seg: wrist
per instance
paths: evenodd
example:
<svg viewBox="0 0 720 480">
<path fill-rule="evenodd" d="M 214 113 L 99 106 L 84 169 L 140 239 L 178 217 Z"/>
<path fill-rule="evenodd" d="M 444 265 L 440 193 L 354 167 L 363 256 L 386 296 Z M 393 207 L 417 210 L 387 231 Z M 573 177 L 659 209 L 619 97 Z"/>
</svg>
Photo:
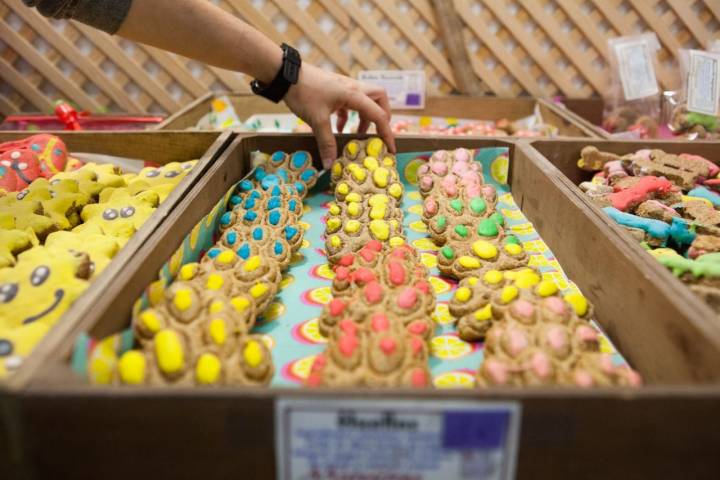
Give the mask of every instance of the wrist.
<svg viewBox="0 0 720 480">
<path fill-rule="evenodd" d="M 270 83 L 274 78 L 282 67 L 283 63 L 283 51 L 281 47 L 277 45 L 273 45 L 266 57 L 267 61 L 263 62 L 253 76 L 256 79 L 265 84 Z"/>
<path fill-rule="evenodd" d="M 291 46 L 283 43 L 281 49 L 283 53 L 280 66 L 275 73 L 271 81 L 265 82 L 258 78 L 251 82 L 251 88 L 254 93 L 270 100 L 276 103 L 280 102 L 288 92 L 291 86 L 297 83 L 299 78 L 302 62 L 299 52 Z"/>
</svg>

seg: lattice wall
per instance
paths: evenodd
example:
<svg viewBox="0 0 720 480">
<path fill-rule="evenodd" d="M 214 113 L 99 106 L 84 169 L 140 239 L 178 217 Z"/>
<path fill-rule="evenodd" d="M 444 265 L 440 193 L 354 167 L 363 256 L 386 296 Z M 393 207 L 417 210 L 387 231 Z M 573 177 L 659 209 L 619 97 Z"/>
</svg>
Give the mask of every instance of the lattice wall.
<svg viewBox="0 0 720 480">
<path fill-rule="evenodd" d="M 648 30 L 657 32 L 661 45 L 658 78 L 664 88 L 672 88 L 678 83 L 675 54 L 679 48 L 707 47 L 713 39 L 720 38 L 720 0 L 454 0 L 453 5 L 461 27 L 455 34 L 463 35 L 467 57 L 485 92 L 505 96 L 521 95 L 586 97 L 601 94 L 608 82 L 606 39 Z M 54 100 L 65 97 L 88 111 L 173 112 L 210 89 L 247 91 L 247 80 L 242 76 L 98 32 L 77 23 L 47 20 L 17 0 L 1 0 L 0 13 L 0 111 L 5 114 L 21 111 L 50 111 Z M 269 34 L 277 42 L 285 41 L 296 46 L 310 62 L 352 76 L 360 70 L 394 68 L 426 70 L 430 92 L 444 95 L 458 90 L 458 71 L 452 67 L 433 0 L 210 0 Z"/>
</svg>

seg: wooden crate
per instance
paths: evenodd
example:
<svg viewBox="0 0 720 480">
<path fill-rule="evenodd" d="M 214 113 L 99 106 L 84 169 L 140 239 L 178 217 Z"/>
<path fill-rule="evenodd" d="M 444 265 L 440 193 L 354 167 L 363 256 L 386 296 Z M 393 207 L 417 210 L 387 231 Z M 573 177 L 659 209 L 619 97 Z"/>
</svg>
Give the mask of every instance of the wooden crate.
<svg viewBox="0 0 720 480">
<path fill-rule="evenodd" d="M 91 316 L 96 307 L 96 299 L 102 297 L 112 283 L 124 276 L 124 270 L 137 256 L 139 249 L 148 242 L 191 187 L 199 180 L 234 136 L 229 132 L 221 135 L 215 132 L 157 132 L 109 133 L 55 132 L 66 144 L 70 152 L 96 153 L 165 163 L 196 158 L 200 160 L 193 170 L 174 190 L 119 252 L 101 275 L 94 279 L 86 290 L 37 346 L 18 371 L 0 383 L 0 478 L 9 478 L 2 475 L 3 469 L 16 465 L 19 453 L 17 442 L 19 434 L 19 423 L 16 411 L 12 411 L 9 404 L 15 401 L 13 392 L 20 390 L 26 385 L 31 372 L 44 362 L 47 354 L 66 338 L 73 338 L 85 319 Z M 0 133 L 0 142 L 24 138 L 29 134 Z"/>
<path fill-rule="evenodd" d="M 589 141 L 569 140 L 552 142 L 538 141 L 521 145 L 518 150 L 518 157 L 532 159 L 548 171 L 568 194 L 568 201 L 560 206 L 554 222 L 542 217 L 538 220 L 547 225 L 536 225 L 544 231 L 543 236 L 549 244 L 559 246 L 552 248 L 559 258 L 569 257 L 563 265 L 569 276 L 579 283 L 589 285 L 586 294 L 593 300 L 606 296 L 618 301 L 597 304 L 602 327 L 617 338 L 621 351 L 630 343 L 637 344 L 643 351 L 628 350 L 628 359 L 642 369 L 648 363 L 658 364 L 671 352 L 684 357 L 686 374 L 700 378 L 704 355 L 714 356 L 714 345 L 707 351 L 705 342 L 697 343 L 687 335 L 711 339 L 713 344 L 720 338 L 720 324 L 710 307 L 698 299 L 674 276 L 593 203 L 576 185 L 590 178 L 590 174 L 579 169 L 576 164 L 583 146 L 593 145 L 601 150 L 624 154 L 643 148 L 659 148 L 672 153 L 690 152 L 717 160 L 720 156 L 720 143 L 687 143 L 651 141 Z M 584 251 L 582 256 L 568 255 L 577 251 L 559 240 L 569 235 L 576 235 Z M 581 224 L 569 221 L 576 211 L 586 212 Z M 538 204 L 523 204 L 523 210 L 529 215 L 532 210 L 545 208 Z M 620 324 L 623 317 L 633 319 L 628 328 Z M 620 280 L 633 272 L 634 281 L 627 283 Z M 597 241 L 596 235 L 602 235 L 603 241 Z"/>
<path fill-rule="evenodd" d="M 542 99 L 520 98 L 515 99 L 488 97 L 446 96 L 446 97 L 427 97 L 425 109 L 419 110 L 395 110 L 396 114 L 418 115 L 474 119 L 481 120 L 498 120 L 504 118 L 516 120 L 533 114 L 533 110 L 538 104 L 544 121 L 558 127 L 560 136 L 575 137 L 598 137 L 594 129 L 587 126 L 585 122 L 579 122 L 565 109 L 551 102 Z M 166 119 L 155 127 L 160 130 L 173 129 L 193 129 L 201 118 L 211 111 L 211 103 L 217 94 L 208 93 Z M 259 113 L 290 113 L 285 104 L 276 104 L 257 96 L 244 94 L 227 94 L 239 118 L 244 121 L 252 115 Z"/>
<path fill-rule="evenodd" d="M 523 405 L 518 474 L 519 478 L 605 478 L 622 470 L 624 478 L 654 478 L 688 474 L 695 479 L 716 476 L 717 446 L 720 441 L 720 387 L 692 385 L 720 378 L 720 338 L 712 333 L 684 328 L 685 320 L 669 309 L 656 318 L 658 326 L 648 324 L 652 313 L 636 305 L 626 305 L 627 311 L 613 319 L 599 318 L 604 325 L 614 325 L 613 337 L 652 385 L 637 389 L 554 389 L 400 390 L 311 390 L 231 387 L 212 389 L 90 386 L 73 374 L 68 363 L 74 340 L 69 336 L 51 352 L 51 360 L 36 368 L 29 387 L 14 398 L 10 410 L 22 417 L 22 472 L 40 479 L 59 471 L 73 477 L 87 471 L 102 472 L 103 478 L 124 478 L 139 471 L 151 471 L 163 478 L 226 477 L 242 472 L 249 478 L 273 478 L 276 473 L 274 451 L 274 406 L 277 399 L 290 397 L 388 399 L 463 399 L 478 402 L 513 400 Z M 100 335 L 128 326 L 132 303 L 193 227 L 248 170 L 249 152 L 256 150 L 308 150 L 317 158 L 315 142 L 310 135 L 262 135 L 236 138 L 130 262 L 119 281 L 112 284 L 83 322 L 91 335 Z M 611 242 L 611 237 L 547 162 L 519 152 L 516 144 L 497 139 L 443 138 L 398 138 L 398 151 L 508 146 L 512 157 L 510 177 L 513 196 L 562 263 L 577 270 L 578 260 L 589 261 L 587 252 Z M 617 255 L 608 257 L 602 268 L 620 273 L 615 281 L 626 290 L 643 289 L 646 272 Z M 680 351 L 670 348 L 660 354 L 645 345 L 658 339 L 666 325 L 674 325 L 688 348 Z M 612 311 L 610 304 L 619 303 L 617 296 L 596 296 L 598 316 Z M 572 277 L 588 295 L 598 286 L 585 274 Z M 638 344 L 623 341 L 626 334 L 635 340 L 635 322 L 646 324 L 646 335 Z M 655 301 L 670 307 L 675 301 L 663 293 Z M 564 235 L 556 235 L 554 224 L 565 221 Z M 339 136 L 341 149 L 354 136 Z"/>
</svg>

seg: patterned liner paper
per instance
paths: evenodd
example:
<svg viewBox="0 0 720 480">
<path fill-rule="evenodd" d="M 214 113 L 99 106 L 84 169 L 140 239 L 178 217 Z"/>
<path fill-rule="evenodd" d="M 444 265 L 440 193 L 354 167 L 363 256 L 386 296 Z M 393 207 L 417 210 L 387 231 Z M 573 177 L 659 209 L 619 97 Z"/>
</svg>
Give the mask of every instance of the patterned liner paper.
<svg viewBox="0 0 720 480">
<path fill-rule="evenodd" d="M 308 375 L 314 356 L 324 351 L 326 340 L 319 334 L 317 318 L 323 305 L 331 299 L 330 285 L 333 274 L 326 262 L 323 252 L 324 215 L 333 195 L 327 193 L 327 181 L 321 181 L 305 200 L 305 211 L 301 223 L 305 233 L 303 245 L 284 276 L 281 291 L 255 327 L 254 332 L 261 334 L 272 351 L 276 372 L 271 385 L 285 387 L 300 386 Z M 482 343 L 469 343 L 460 339 L 448 311 L 447 304 L 456 286 L 456 282 L 441 277 L 436 267 L 437 248 L 426 234 L 426 228 L 421 219 L 421 197 L 415 185 L 417 168 L 432 152 L 398 154 L 397 158 L 399 171 L 406 190 L 403 204 L 405 231 L 408 240 L 421 254 L 423 263 L 430 268 L 432 284 L 438 296 L 438 304 L 434 316 L 437 325 L 436 334 L 431 343 L 430 365 L 435 386 L 442 388 L 469 388 L 475 385 L 474 375 L 483 358 Z M 486 180 L 498 188 L 498 209 L 505 218 L 508 230 L 519 238 L 530 257 L 530 265 L 539 268 L 544 279 L 552 279 L 563 292 L 577 291 L 577 287 L 568 280 L 551 251 L 515 203 L 507 183 L 509 162 L 507 147 L 493 147 L 476 150 L 474 159 L 482 164 Z M 184 240 L 182 245 L 160 271 L 159 280 L 150 285 L 135 307 L 135 312 L 154 295 L 160 295 L 183 264 L 195 261 L 214 243 L 214 233 L 231 194 L 231 189 Z M 73 358 L 73 368 L 82 375 L 101 376 L 115 357 L 133 346 L 132 330 L 128 329 L 98 342 L 84 334 L 78 338 Z M 614 354 L 615 363 L 624 362 L 605 335 L 601 335 L 601 351 Z"/>
</svg>

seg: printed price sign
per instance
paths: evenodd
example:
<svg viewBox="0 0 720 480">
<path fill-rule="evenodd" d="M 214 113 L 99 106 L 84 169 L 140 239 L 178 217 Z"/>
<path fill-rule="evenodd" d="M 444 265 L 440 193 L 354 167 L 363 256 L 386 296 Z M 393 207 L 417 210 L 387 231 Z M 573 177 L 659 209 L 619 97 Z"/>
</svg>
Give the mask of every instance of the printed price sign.
<svg viewBox="0 0 720 480">
<path fill-rule="evenodd" d="M 501 480 L 514 478 L 520 423 L 520 405 L 515 402 L 470 402 L 367 400 L 327 400 L 294 398 L 278 400 L 276 404 L 276 451 L 278 478 L 282 480 L 326 480 L 353 479 L 396 480 L 454 479 Z"/>
<path fill-rule="evenodd" d="M 425 105 L 425 72 L 421 70 L 416 71 L 412 70 L 375 70 L 373 71 L 361 71 L 358 76 L 359 80 L 377 85 L 382 87 L 386 90 L 389 100 L 392 109 L 422 109 Z"/>
<path fill-rule="evenodd" d="M 687 87 L 687 105 L 688 111 L 710 115 L 718 115 L 720 104 L 720 54 L 696 50 L 691 50 L 690 52 Z"/>
<path fill-rule="evenodd" d="M 618 68 L 624 96 L 626 100 L 633 100 L 654 95 L 659 93 L 659 89 L 656 78 L 650 49 L 647 41 L 643 40 L 635 41 L 620 42 L 614 45 L 615 54 L 617 58 Z"/>
</svg>

